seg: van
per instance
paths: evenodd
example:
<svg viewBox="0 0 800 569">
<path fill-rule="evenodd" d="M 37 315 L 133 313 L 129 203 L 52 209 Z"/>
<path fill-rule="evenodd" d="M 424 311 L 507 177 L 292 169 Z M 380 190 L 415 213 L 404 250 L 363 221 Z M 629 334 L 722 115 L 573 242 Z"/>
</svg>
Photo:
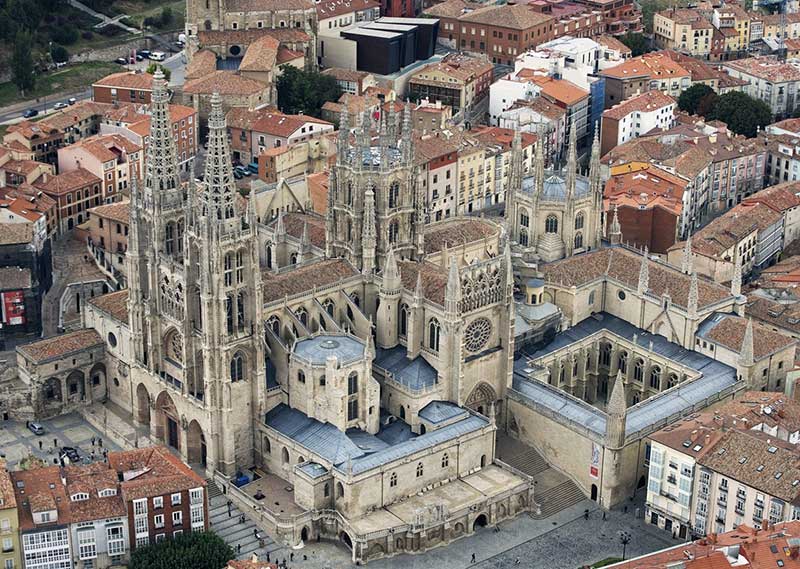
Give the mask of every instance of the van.
<svg viewBox="0 0 800 569">
<path fill-rule="evenodd" d="M 153 61 L 163 61 L 167 58 L 164 52 L 156 51 L 154 51 L 149 54 L 149 59 Z"/>
</svg>

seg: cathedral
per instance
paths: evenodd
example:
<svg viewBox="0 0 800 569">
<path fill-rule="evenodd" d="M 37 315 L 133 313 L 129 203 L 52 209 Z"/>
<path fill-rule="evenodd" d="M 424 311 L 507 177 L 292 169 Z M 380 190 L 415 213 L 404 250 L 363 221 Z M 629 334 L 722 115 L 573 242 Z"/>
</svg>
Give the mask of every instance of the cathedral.
<svg viewBox="0 0 800 569">
<path fill-rule="evenodd" d="M 351 549 L 354 562 L 434 547 L 534 508 L 532 479 L 495 459 L 495 436 L 513 371 L 514 311 L 511 253 L 500 224 L 479 218 L 453 218 L 435 224 L 423 224 L 424 195 L 416 185 L 410 113 L 387 113 L 379 123 L 365 113 L 351 129 L 343 112 L 336 162 L 332 168 L 326 217 L 299 210 L 260 215 L 256 196 L 242 198 L 234 182 L 227 131 L 220 97 L 212 97 L 209 119 L 208 152 L 202 180 L 180 181 L 163 74 L 155 73 L 150 137 L 143 179 L 132 185 L 129 251 L 129 288 L 92 299 L 83 314 L 89 340 L 105 349 L 107 399 L 129 412 L 147 440 L 167 445 L 237 496 L 232 482 L 248 473 L 290 489 L 291 513 L 263 507 L 262 520 L 287 544 L 320 537 L 339 539 Z M 55 398 L 31 372 L 29 379 L 43 401 Z"/>
</svg>

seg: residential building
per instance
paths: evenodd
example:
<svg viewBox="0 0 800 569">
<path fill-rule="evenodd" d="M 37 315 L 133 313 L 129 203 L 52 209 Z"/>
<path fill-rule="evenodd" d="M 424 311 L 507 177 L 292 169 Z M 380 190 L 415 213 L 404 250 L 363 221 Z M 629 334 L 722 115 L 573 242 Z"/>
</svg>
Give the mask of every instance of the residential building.
<svg viewBox="0 0 800 569">
<path fill-rule="evenodd" d="M 56 202 L 57 233 L 60 234 L 70 230 L 84 222 L 88 217 L 89 208 L 97 206 L 105 201 L 102 189 L 104 180 L 83 167 L 80 167 L 54 176 L 50 176 L 36 184 L 35 188 L 43 192 Z"/>
<path fill-rule="evenodd" d="M 567 142 L 567 131 L 566 110 L 543 97 L 536 97 L 530 100 L 518 101 L 509 109 L 501 113 L 498 121 L 501 128 L 536 134 L 545 144 L 543 151 L 546 166 L 550 167 L 555 163 L 562 161 Z"/>
<path fill-rule="evenodd" d="M 19 156 L 18 152 L 4 152 L 0 148 L 0 187 L 8 186 L 17 187 L 27 185 L 31 185 L 44 178 L 45 176 L 54 174 L 55 170 L 54 166 L 44 162 L 40 162 L 30 159 L 17 159 L 13 156 Z"/>
<path fill-rule="evenodd" d="M 11 210 L 23 210 L 43 217 L 45 221 L 45 236 L 50 239 L 57 234 L 58 222 L 56 201 L 46 194 L 34 186 L 22 185 L 24 186 L 0 188 L 0 201 L 4 200 L 10 204 L 6 207 Z M 20 205 L 13 205 L 15 201 Z"/>
<path fill-rule="evenodd" d="M 269 149 L 291 146 L 298 143 L 314 140 L 334 130 L 334 124 L 306 115 L 289 115 L 270 109 L 249 110 L 242 108 L 232 108 L 227 115 L 227 122 L 231 137 L 232 157 L 244 163 L 255 161 L 260 154 Z"/>
<path fill-rule="evenodd" d="M 601 134 L 601 155 L 605 154 L 613 148 L 633 139 L 655 130 L 666 130 L 674 126 L 676 121 L 675 116 L 676 102 L 673 98 L 659 91 L 648 91 L 621 102 L 606 110 L 602 113 Z"/>
<path fill-rule="evenodd" d="M 492 84 L 494 65 L 485 58 L 479 58 L 457 53 L 450 53 L 441 60 L 427 65 L 414 72 L 408 80 L 408 96 L 416 102 L 425 99 L 435 102 L 439 102 L 452 108 L 455 115 L 463 111 L 473 114 L 488 105 L 489 86 Z"/>
<path fill-rule="evenodd" d="M 183 88 L 183 105 L 197 109 L 202 122 L 206 121 L 211 108 L 211 98 L 217 92 L 224 102 L 224 109 L 238 108 L 253 110 L 272 104 L 275 100 L 272 85 L 230 71 L 216 70 L 197 78 L 187 80 Z"/>
<path fill-rule="evenodd" d="M 724 62 L 723 66 L 726 72 L 735 78 L 747 81 L 747 85 L 742 88 L 743 92 L 766 103 L 777 118 L 789 116 L 794 112 L 798 105 L 798 92 L 800 92 L 800 63 L 793 61 L 782 62 L 773 56 L 762 56 Z"/>
<path fill-rule="evenodd" d="M 618 39 L 610 35 L 604 34 L 593 38 L 602 48 L 599 65 L 600 70 L 608 67 L 612 67 L 632 57 L 632 50 Z"/>
<path fill-rule="evenodd" d="M 126 103 L 147 104 L 151 103 L 151 96 L 153 85 L 153 75 L 139 70 L 135 71 L 126 71 L 109 75 L 92 84 L 92 100 L 101 103 Z"/>
<path fill-rule="evenodd" d="M 365 90 L 369 87 L 377 86 L 375 78 L 372 74 L 366 72 L 334 67 L 322 70 L 322 74 L 328 76 L 333 76 L 336 80 L 342 92 L 354 95 L 363 95 Z"/>
<path fill-rule="evenodd" d="M 412 104 L 411 111 L 413 127 L 415 131 L 422 134 L 440 131 L 446 128 L 449 123 L 453 120 L 453 110 L 451 106 L 443 105 L 440 101 L 432 102 L 427 99 L 422 99 L 416 104 Z"/>
<path fill-rule="evenodd" d="M 15 124 L 9 125 L 3 137 L 3 143 L 8 146 L 19 145 L 32 153 L 31 159 L 49 164 L 57 164 L 57 150 L 64 144 L 63 137 L 63 132 L 50 125 L 47 120 L 35 122 L 24 120 Z"/>
<path fill-rule="evenodd" d="M 618 223 L 624 242 L 641 249 L 647 248 L 652 254 L 666 254 L 668 249 L 675 243 L 682 214 L 684 196 L 688 182 L 684 179 L 648 163 L 631 163 L 611 168 L 611 175 L 604 187 L 604 207 L 607 232 L 613 223 Z"/>
<path fill-rule="evenodd" d="M 98 135 L 80 141 L 72 145 L 59 149 L 59 172 L 64 173 L 80 169 L 84 169 L 103 181 L 101 188 L 101 201 L 108 203 L 119 200 L 124 192 L 128 192 L 133 177 L 141 178 L 144 172 L 143 167 L 144 155 L 143 148 L 120 134 L 109 134 L 107 135 Z"/>
<path fill-rule="evenodd" d="M 21 546 L 19 538 L 19 517 L 13 482 L 3 460 L 0 465 L 0 565 L 5 569 L 22 569 L 21 554 Z"/>
<path fill-rule="evenodd" d="M 88 221 L 84 229 L 87 234 L 87 242 L 97 263 L 105 273 L 109 275 L 119 286 L 118 288 L 124 288 L 127 273 L 126 260 L 126 254 L 128 247 L 128 238 L 130 218 L 130 202 L 124 201 L 91 208 L 88 212 Z"/>
<path fill-rule="evenodd" d="M 617 66 L 605 69 L 599 75 L 605 78 L 605 107 L 608 108 L 636 94 L 651 90 L 658 90 L 677 99 L 683 91 L 691 86 L 691 73 L 663 52 L 651 52 L 635 58 L 630 59 Z"/>
<path fill-rule="evenodd" d="M 601 12 L 603 21 L 605 25 L 605 33 L 616 37 L 629 33 L 639 33 L 643 31 L 642 16 L 641 12 L 635 3 L 631 0 L 622 0 L 614 2 L 609 0 L 574 0 L 578 3 L 587 6 L 589 9 Z"/>
<path fill-rule="evenodd" d="M 800 175 L 800 119 L 789 118 L 767 126 L 764 133 L 758 136 L 767 150 L 765 177 L 768 185 L 778 184 L 782 182 L 797 180 Z"/>
<path fill-rule="evenodd" d="M 505 202 L 512 180 L 512 168 L 514 129 L 508 128 L 483 126 L 471 131 L 471 136 L 478 140 L 484 149 L 483 164 L 483 175 L 481 180 L 481 165 L 478 163 L 478 183 L 483 182 L 483 191 L 472 191 L 468 187 L 460 193 L 465 202 L 465 207 L 459 211 L 468 212 L 488 208 L 494 205 Z M 520 167 L 524 175 L 533 172 L 534 144 L 537 140 L 537 136 L 529 133 L 521 133 L 519 153 Z M 468 182 L 473 167 L 471 161 L 465 174 Z M 459 170 L 459 179 L 463 175 Z"/>
<path fill-rule="evenodd" d="M 711 52 L 714 27 L 701 11 L 689 8 L 672 8 L 656 12 L 653 17 L 653 29 L 655 46 L 659 48 L 673 50 L 700 58 L 709 59 Z"/>
</svg>

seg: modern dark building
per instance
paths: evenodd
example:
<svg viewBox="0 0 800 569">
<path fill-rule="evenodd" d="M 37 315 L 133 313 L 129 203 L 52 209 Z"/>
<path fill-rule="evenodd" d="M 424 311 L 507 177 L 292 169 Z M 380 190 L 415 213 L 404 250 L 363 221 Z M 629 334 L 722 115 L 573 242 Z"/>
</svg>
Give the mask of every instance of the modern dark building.
<svg viewBox="0 0 800 569">
<path fill-rule="evenodd" d="M 341 31 L 341 37 L 357 42 L 356 55 L 357 61 L 356 66 L 357 70 L 382 75 L 392 74 L 418 61 L 425 60 L 433 56 L 438 32 L 438 20 L 423 18 L 381 18 L 373 22 Z"/>
<path fill-rule="evenodd" d="M 412 25 L 416 27 L 416 44 L 417 59 L 427 59 L 434 55 L 439 29 L 439 19 L 433 18 L 406 18 L 384 17 L 375 21 L 374 25 Z"/>
</svg>

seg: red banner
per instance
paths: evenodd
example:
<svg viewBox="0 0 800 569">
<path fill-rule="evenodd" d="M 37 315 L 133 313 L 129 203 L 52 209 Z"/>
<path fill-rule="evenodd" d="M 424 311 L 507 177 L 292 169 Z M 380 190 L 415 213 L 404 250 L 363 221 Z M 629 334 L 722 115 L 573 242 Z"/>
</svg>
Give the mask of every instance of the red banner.
<svg viewBox="0 0 800 569">
<path fill-rule="evenodd" d="M 2 308 L 2 323 L 6 325 L 20 325 L 25 324 L 25 312 L 24 295 L 22 291 L 14 291 L 8 292 L 0 293 L 1 301 L 0 307 Z"/>
</svg>

